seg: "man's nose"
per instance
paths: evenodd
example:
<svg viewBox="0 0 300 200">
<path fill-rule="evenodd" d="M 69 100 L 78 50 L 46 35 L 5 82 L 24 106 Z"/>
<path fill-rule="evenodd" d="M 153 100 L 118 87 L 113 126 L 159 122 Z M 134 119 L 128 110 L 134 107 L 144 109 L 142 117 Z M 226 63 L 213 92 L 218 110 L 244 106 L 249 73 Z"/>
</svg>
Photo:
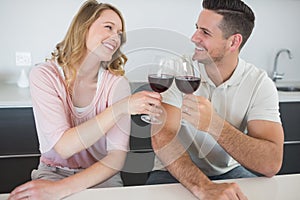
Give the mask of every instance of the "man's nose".
<svg viewBox="0 0 300 200">
<path fill-rule="evenodd" d="M 192 36 L 191 39 L 191 41 L 195 43 L 195 42 L 199 42 L 201 40 L 199 30 L 196 30 Z"/>
</svg>

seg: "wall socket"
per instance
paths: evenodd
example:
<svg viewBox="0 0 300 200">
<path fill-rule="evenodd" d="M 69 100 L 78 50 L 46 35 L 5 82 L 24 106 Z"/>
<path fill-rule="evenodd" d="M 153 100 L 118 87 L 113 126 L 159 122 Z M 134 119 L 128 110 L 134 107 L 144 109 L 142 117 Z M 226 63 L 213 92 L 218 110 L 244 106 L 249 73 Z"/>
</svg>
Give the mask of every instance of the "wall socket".
<svg viewBox="0 0 300 200">
<path fill-rule="evenodd" d="M 29 52 L 16 52 L 16 66 L 31 66 L 31 53 Z"/>
</svg>

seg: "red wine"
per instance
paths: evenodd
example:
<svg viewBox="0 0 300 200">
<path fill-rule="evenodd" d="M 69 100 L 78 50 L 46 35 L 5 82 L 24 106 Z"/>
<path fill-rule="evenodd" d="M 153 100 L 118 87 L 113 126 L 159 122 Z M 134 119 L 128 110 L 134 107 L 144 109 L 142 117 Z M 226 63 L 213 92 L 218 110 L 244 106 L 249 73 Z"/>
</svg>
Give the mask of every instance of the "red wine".
<svg viewBox="0 0 300 200">
<path fill-rule="evenodd" d="M 197 90 L 200 84 L 200 79 L 199 77 L 187 76 L 178 76 L 175 78 L 175 82 L 178 89 L 182 92 L 186 94 L 190 94 Z"/>
<path fill-rule="evenodd" d="M 174 77 L 174 76 L 166 74 L 156 75 L 158 74 L 150 74 L 152 75 L 148 75 L 148 80 L 150 84 L 150 87 L 156 92 L 162 93 L 163 92 L 167 90 L 171 85 L 173 81 Z"/>
</svg>

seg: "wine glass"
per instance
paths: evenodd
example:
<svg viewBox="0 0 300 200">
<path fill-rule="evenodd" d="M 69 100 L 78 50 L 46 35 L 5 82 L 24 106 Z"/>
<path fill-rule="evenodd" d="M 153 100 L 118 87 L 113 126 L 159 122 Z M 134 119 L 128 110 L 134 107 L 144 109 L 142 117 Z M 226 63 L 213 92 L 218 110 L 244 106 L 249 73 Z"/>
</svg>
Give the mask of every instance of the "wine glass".
<svg viewBox="0 0 300 200">
<path fill-rule="evenodd" d="M 181 60 L 180 65 L 177 70 L 178 75 L 176 75 L 175 80 L 176 86 L 182 93 L 187 94 L 191 94 L 193 93 L 199 88 L 201 80 L 200 75 L 200 70 L 198 65 L 193 63 L 193 62 L 190 56 L 184 56 L 179 60 Z M 183 120 L 180 122 L 184 125 L 186 122 Z M 186 114 L 189 111 L 185 111 Z"/>
<path fill-rule="evenodd" d="M 176 74 L 175 81 L 177 87 L 182 93 L 187 94 L 191 94 L 197 90 L 199 88 L 201 80 L 198 66 L 197 64 L 193 64 L 191 57 L 184 55 L 181 59 L 181 66 L 179 66 L 178 70 L 178 74 L 177 76 Z"/>
<path fill-rule="evenodd" d="M 148 75 L 148 81 L 152 90 L 159 93 L 165 92 L 172 85 L 174 77 L 171 72 L 170 69 L 173 61 L 163 57 L 159 57 L 158 62 L 158 63 L 154 64 L 159 66 L 152 66 L 154 67 L 150 69 L 152 70 Z M 142 115 L 141 118 L 143 121 L 152 124 L 161 124 L 162 122 L 161 120 L 152 115 Z"/>
</svg>

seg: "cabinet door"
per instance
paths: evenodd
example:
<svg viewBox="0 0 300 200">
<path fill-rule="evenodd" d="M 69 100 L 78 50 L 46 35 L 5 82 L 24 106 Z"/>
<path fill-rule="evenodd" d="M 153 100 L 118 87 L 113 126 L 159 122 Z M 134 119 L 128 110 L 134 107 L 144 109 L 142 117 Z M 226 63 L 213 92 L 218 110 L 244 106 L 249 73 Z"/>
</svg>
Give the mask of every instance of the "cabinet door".
<svg viewBox="0 0 300 200">
<path fill-rule="evenodd" d="M 300 143 L 298 144 L 285 144 L 284 149 L 284 155 L 282 167 L 279 173 L 280 174 L 285 174 L 300 173 Z"/>
<path fill-rule="evenodd" d="M 31 179 L 31 171 L 38 166 L 40 154 L 38 144 L 37 134 L 36 132 L 32 108 L 0 108 L 0 193 L 8 193 L 17 186 Z"/>
<path fill-rule="evenodd" d="M 35 154 L 39 153 L 38 141 L 35 126 L 32 108 L 28 107 L 29 108 L 0 108 L 0 150 L 0 155 L 16 155 L 31 154 Z"/>
<path fill-rule="evenodd" d="M 32 157 L 4 158 L 0 158 L 0 193 L 8 193 L 12 191 L 15 187 L 28 181 L 31 180 L 31 171 L 36 168 L 37 168 L 39 161 L 39 156 L 32 156 Z"/>
<path fill-rule="evenodd" d="M 152 149 L 151 140 L 150 128 L 150 124 L 147 123 L 141 120 L 141 115 L 133 115 L 131 118 L 131 124 L 130 147 L 130 151 L 127 155 L 127 158 L 122 171 L 121 176 L 123 180 L 125 186 L 140 185 L 144 185 L 148 177 L 148 172 L 152 170 L 154 161 L 154 153 Z M 143 90 L 151 90 L 149 84 L 141 82 L 142 83 L 131 83 L 132 94 Z"/>
<path fill-rule="evenodd" d="M 280 105 L 280 109 L 282 124 L 284 129 L 285 135 L 285 141 L 300 141 L 300 102 L 281 102 Z"/>
<path fill-rule="evenodd" d="M 280 174 L 300 173 L 300 120 L 299 122 L 300 114 L 300 102 L 281 102 L 280 105 L 280 110 L 282 123 L 284 130 L 285 136 L 284 155 L 282 168 L 279 173 Z"/>
</svg>

